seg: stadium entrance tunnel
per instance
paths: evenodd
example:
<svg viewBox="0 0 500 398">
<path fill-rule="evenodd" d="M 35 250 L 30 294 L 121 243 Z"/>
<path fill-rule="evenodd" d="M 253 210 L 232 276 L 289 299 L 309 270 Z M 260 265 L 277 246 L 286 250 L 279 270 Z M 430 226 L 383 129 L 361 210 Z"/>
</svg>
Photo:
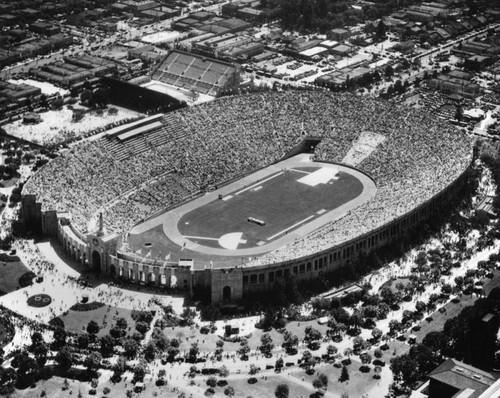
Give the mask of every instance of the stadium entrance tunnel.
<svg viewBox="0 0 500 398">
<path fill-rule="evenodd" d="M 101 254 L 97 251 L 93 251 L 92 256 L 92 264 L 94 271 L 99 272 L 101 272 Z"/>
<path fill-rule="evenodd" d="M 283 157 L 280 161 L 293 157 L 299 154 L 314 154 L 316 147 L 322 140 L 321 138 L 317 137 L 305 137 L 300 143 L 287 153 Z"/>
</svg>

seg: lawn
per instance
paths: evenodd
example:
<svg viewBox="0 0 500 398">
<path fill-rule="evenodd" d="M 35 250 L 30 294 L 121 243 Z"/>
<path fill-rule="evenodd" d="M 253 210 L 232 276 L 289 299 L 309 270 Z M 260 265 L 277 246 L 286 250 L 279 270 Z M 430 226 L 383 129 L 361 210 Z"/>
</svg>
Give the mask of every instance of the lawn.
<svg viewBox="0 0 500 398">
<path fill-rule="evenodd" d="M 373 370 L 374 366 L 370 365 L 371 371 L 367 373 L 363 373 L 358 370 L 363 365 L 352 357 L 351 356 L 352 363 L 347 366 L 350 379 L 346 382 L 338 382 L 341 372 L 341 368 L 337 368 L 331 365 L 323 365 L 314 367 L 316 373 L 312 375 L 308 375 L 305 371 L 301 369 L 291 373 L 291 375 L 300 381 L 310 385 L 310 393 L 314 390 L 312 386 L 312 381 L 316 378 L 318 373 L 323 373 L 329 378 L 328 391 L 333 392 L 339 396 L 345 392 L 351 397 L 361 397 L 363 394 L 368 393 L 378 384 L 378 380 L 373 378 L 374 373 Z"/>
<path fill-rule="evenodd" d="M 101 328 L 97 336 L 103 336 L 108 334 L 111 329 L 115 324 L 117 319 L 121 317 L 125 318 L 128 324 L 128 334 L 132 334 L 134 330 L 135 321 L 131 318 L 132 310 L 108 306 L 104 306 L 90 311 L 82 311 L 82 312 L 70 310 L 58 317 L 64 322 L 66 332 L 67 331 L 81 333 L 85 331 L 88 324 L 93 319 Z M 105 321 L 107 325 L 103 325 Z"/>
<path fill-rule="evenodd" d="M 248 380 L 251 376 L 247 375 L 241 378 L 230 378 L 227 383 L 235 389 L 235 397 L 240 397 L 242 398 L 250 396 L 254 398 L 269 397 L 274 397 L 274 393 L 278 384 L 287 384 L 289 387 L 289 397 L 308 397 L 313 392 L 313 388 L 302 384 L 295 377 L 288 377 L 284 374 L 268 375 L 267 380 L 260 375 L 256 375 L 257 383 L 249 385 Z M 225 397 L 224 392 L 225 387 L 215 387 L 215 397 Z M 204 382 L 199 384 L 203 387 Z"/>
<path fill-rule="evenodd" d="M 19 287 L 18 278 L 30 270 L 22 264 L 24 263 L 20 262 L 0 262 L 0 295 L 2 295 L 17 290 Z"/>
<path fill-rule="evenodd" d="M 78 397 L 78 393 L 81 392 L 82 396 L 86 398 L 93 396 L 89 394 L 91 387 L 89 382 L 81 382 L 77 380 L 67 379 L 69 387 L 65 392 L 62 389 L 65 378 L 54 376 L 47 380 L 42 379 L 36 383 L 36 389 L 29 388 L 22 390 L 17 390 L 9 396 L 12 398 L 38 398 L 44 390 L 47 398 L 61 398 Z M 134 389 L 130 382 L 123 381 L 115 385 L 109 381 L 110 373 L 103 372 L 103 376 L 100 378 L 100 382 L 96 389 L 97 393 L 94 397 L 117 398 L 125 398 L 127 390 Z M 140 394 L 133 394 L 133 397 L 149 398 L 154 396 L 163 397 L 177 397 L 177 394 L 173 394 L 168 386 L 158 387 L 153 384 L 149 379 L 148 375 L 145 380 L 146 390 Z M 109 394 L 104 395 L 103 390 L 106 386 L 111 390 Z M 129 374 L 128 378 L 130 381 L 131 377 Z"/>
<path fill-rule="evenodd" d="M 186 327 L 176 327 L 174 331 L 170 328 L 165 328 L 165 334 L 169 339 L 176 338 L 180 340 L 180 350 L 188 350 L 191 345 L 196 342 L 198 345 L 201 351 L 214 351 L 216 347 L 216 342 L 220 339 L 217 333 L 223 334 L 223 330 L 219 330 L 214 334 L 208 334 L 206 335 L 200 334 L 199 329 Z M 260 339 L 265 332 L 257 328 L 248 339 L 248 343 L 251 349 L 257 349 L 261 344 Z M 283 339 L 282 335 L 274 329 L 268 332 L 267 332 L 271 337 L 275 346 L 281 346 Z M 240 342 L 224 342 L 224 346 L 223 348 L 225 352 L 234 351 L 240 347 Z"/>
<path fill-rule="evenodd" d="M 398 290 L 396 286 L 401 283 L 404 287 L 405 286 L 410 283 L 410 281 L 409 277 L 400 277 L 396 278 L 391 278 L 380 287 L 380 290 L 384 288 L 390 288 L 394 293 L 398 292 Z"/>
<path fill-rule="evenodd" d="M 192 329 L 188 327 L 176 327 L 174 331 L 170 328 L 165 328 L 165 334 L 169 339 L 173 338 L 177 338 L 181 340 L 180 351 L 189 349 L 192 343 L 197 342 L 201 351 L 213 351 L 216 347 L 216 342 L 220 339 L 218 335 L 224 332 L 218 329 L 215 334 L 210 334 L 206 335 L 200 334 L 198 329 Z M 291 322 L 286 325 L 286 329 L 297 336 L 301 341 L 305 336 L 304 330 L 308 325 L 320 331 L 324 336 L 328 329 L 328 325 L 319 325 L 316 319 L 305 322 Z M 283 342 L 283 335 L 274 329 L 270 331 L 266 332 L 260 329 L 255 329 L 251 337 L 247 338 L 250 349 L 257 349 L 261 344 L 261 336 L 266 333 L 270 335 L 276 348 L 280 347 Z M 223 347 L 226 352 L 238 350 L 240 343 L 225 342 Z"/>
<path fill-rule="evenodd" d="M 276 238 L 276 234 L 311 216 L 315 216 L 318 211 L 330 211 L 352 200 L 361 194 L 363 187 L 362 183 L 355 177 L 347 173 L 340 173 L 338 179 L 333 182 L 311 186 L 297 181 L 305 175 L 301 172 L 291 170 L 280 174 L 276 174 L 243 190 L 232 193 L 228 200 L 215 200 L 195 209 L 181 217 L 178 227 L 181 234 L 192 237 L 189 239 L 205 246 L 220 247 L 217 240 L 208 240 L 203 238 L 219 238 L 227 233 L 236 232 L 242 232 L 245 242 L 240 243 L 239 248 L 255 247 L 262 241 L 270 241 Z M 259 225 L 247 221 L 248 216 L 264 221 L 266 225 Z M 307 172 L 313 172 L 319 168 L 307 168 Z"/>
<path fill-rule="evenodd" d="M 431 323 L 426 320 L 427 316 L 417 325 L 421 328 L 419 331 L 409 331 L 404 335 L 408 336 L 411 334 L 417 335 L 417 342 L 421 343 L 423 338 L 431 331 L 442 331 L 447 320 L 457 316 L 465 307 L 473 305 L 477 297 L 474 295 L 463 295 L 458 303 L 448 302 L 443 308 L 442 312 L 438 310 L 431 314 L 432 319 Z"/>
</svg>

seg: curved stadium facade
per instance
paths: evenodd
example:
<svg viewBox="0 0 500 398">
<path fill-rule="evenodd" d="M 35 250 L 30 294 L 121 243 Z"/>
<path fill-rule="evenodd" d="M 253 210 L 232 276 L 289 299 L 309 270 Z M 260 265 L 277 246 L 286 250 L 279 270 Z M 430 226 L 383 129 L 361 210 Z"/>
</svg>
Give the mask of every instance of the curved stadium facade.
<svg viewBox="0 0 500 398">
<path fill-rule="evenodd" d="M 103 137 L 77 146 L 44 166 L 24 185 L 22 215 L 26 223 L 47 235 L 58 236 L 66 251 L 81 263 L 110 274 L 141 283 L 178 287 L 191 293 L 197 289 L 210 290 L 213 302 L 237 299 L 250 292 L 271 289 L 275 280 L 293 274 L 300 279 L 316 278 L 367 252 L 391 242 L 405 230 L 413 228 L 432 214 L 432 210 L 460 185 L 472 160 L 472 142 L 465 134 L 421 111 L 389 102 L 325 92 L 293 91 L 221 98 L 213 102 L 151 117 L 110 131 Z M 185 221 L 191 213 L 184 208 L 201 209 L 205 206 L 218 206 L 231 214 L 237 214 L 234 197 L 252 188 L 245 204 L 264 194 L 268 178 L 280 183 L 293 190 L 299 201 L 291 203 L 287 217 L 279 217 L 279 232 L 266 235 L 267 239 L 242 239 L 252 235 L 246 230 L 238 235 L 237 242 L 254 242 L 252 248 L 226 243 L 231 235 L 231 217 L 227 217 L 227 235 L 217 231 L 216 239 L 191 236 L 185 227 L 198 221 L 200 230 L 208 232 L 204 213 Z M 304 205 L 306 198 L 318 198 L 316 192 L 322 192 L 318 207 Z M 354 193 L 337 203 L 337 196 L 347 191 Z M 274 209 L 283 210 L 282 198 L 274 204 Z M 293 209 L 311 208 L 311 216 Z M 263 220 L 262 231 L 273 226 Z M 320 181 L 318 185 L 309 184 L 311 179 Z M 137 230 L 145 234 L 139 240 Z M 335 190 L 345 180 L 344 188 Z"/>
</svg>

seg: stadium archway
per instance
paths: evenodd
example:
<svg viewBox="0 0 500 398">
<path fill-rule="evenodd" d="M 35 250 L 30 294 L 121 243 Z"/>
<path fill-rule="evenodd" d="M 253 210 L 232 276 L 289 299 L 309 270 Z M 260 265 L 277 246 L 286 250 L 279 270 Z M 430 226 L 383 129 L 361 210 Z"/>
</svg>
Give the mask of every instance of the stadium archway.
<svg viewBox="0 0 500 398">
<path fill-rule="evenodd" d="M 223 288 L 223 292 L 222 297 L 224 302 L 227 302 L 231 300 L 231 288 L 230 286 L 226 286 Z"/>
<path fill-rule="evenodd" d="M 98 251 L 94 250 L 92 254 L 92 263 L 94 271 L 99 272 L 101 271 L 101 255 Z"/>
<path fill-rule="evenodd" d="M 116 276 L 116 269 L 114 265 L 111 265 L 110 268 L 110 272 L 111 276 L 114 276 L 112 277 Z"/>
</svg>

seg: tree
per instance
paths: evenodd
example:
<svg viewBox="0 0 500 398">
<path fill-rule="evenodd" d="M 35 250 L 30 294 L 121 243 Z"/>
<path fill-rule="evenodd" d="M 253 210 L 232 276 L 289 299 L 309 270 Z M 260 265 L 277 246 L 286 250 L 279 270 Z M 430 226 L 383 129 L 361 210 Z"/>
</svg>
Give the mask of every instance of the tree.
<svg viewBox="0 0 500 398">
<path fill-rule="evenodd" d="M 288 355 L 293 355 L 297 353 L 297 347 L 299 343 L 299 339 L 296 335 L 292 335 L 290 332 L 286 331 L 284 335 L 284 342 L 282 343 L 282 347 Z"/>
<path fill-rule="evenodd" d="M 157 347 L 154 341 L 149 341 L 144 350 L 144 358 L 149 362 L 153 361 L 155 359 L 158 349 L 157 351 Z"/>
<path fill-rule="evenodd" d="M 48 350 L 45 344 L 46 343 L 40 343 L 35 347 L 33 351 L 37 364 L 40 368 L 44 367 L 45 364 L 47 360 L 47 356 Z"/>
<path fill-rule="evenodd" d="M 83 90 L 81 94 L 80 95 L 80 102 L 84 105 L 86 106 L 90 104 L 92 97 L 92 91 L 88 90 Z"/>
<path fill-rule="evenodd" d="M 385 71 L 385 76 L 388 78 L 392 77 L 394 74 L 394 70 L 392 66 L 391 65 L 387 65 Z"/>
<path fill-rule="evenodd" d="M 235 392 L 233 387 L 231 386 L 227 386 L 224 390 L 224 394 L 228 396 L 229 397 L 230 397 L 234 396 Z"/>
<path fill-rule="evenodd" d="M 221 361 L 223 356 L 223 349 L 221 348 L 216 348 L 215 353 L 214 351 L 214 356 L 217 361 Z"/>
<path fill-rule="evenodd" d="M 119 318 L 118 318 L 116 322 L 116 326 L 120 329 L 124 330 L 127 329 L 128 325 L 128 324 L 125 318 L 121 317 Z"/>
<path fill-rule="evenodd" d="M 262 353 L 267 357 L 271 356 L 272 355 L 272 351 L 274 347 L 274 344 L 272 343 L 272 339 L 270 335 L 266 333 L 262 335 L 261 340 L 261 345 L 259 348 Z"/>
<path fill-rule="evenodd" d="M 320 340 L 322 339 L 322 335 L 321 332 L 316 329 L 311 327 L 312 326 L 308 326 L 305 330 L 305 341 L 308 342 Z"/>
<path fill-rule="evenodd" d="M 376 328 L 374 328 L 371 333 L 372 337 L 375 341 L 377 341 L 382 337 L 383 333 L 380 329 Z"/>
<path fill-rule="evenodd" d="M 102 359 L 102 355 L 98 352 L 91 352 L 86 358 L 84 362 L 84 366 L 87 368 L 87 372 L 92 375 L 99 367 L 101 363 Z"/>
<path fill-rule="evenodd" d="M 410 358 L 414 359 L 418 364 L 418 369 L 421 375 L 422 376 L 428 373 L 441 363 L 441 356 L 434 352 L 428 347 L 423 344 L 411 345 L 409 353 Z"/>
<path fill-rule="evenodd" d="M 413 359 L 407 354 L 400 355 L 401 356 L 391 359 L 391 363 L 390 367 L 394 375 L 400 374 L 405 385 L 410 386 L 418 380 L 419 376 L 418 369 L 418 365 L 417 361 Z"/>
<path fill-rule="evenodd" d="M 227 378 L 229 374 L 229 371 L 225 365 L 224 365 L 219 369 L 219 373 L 220 377 L 225 378 Z"/>
<path fill-rule="evenodd" d="M 386 27 L 382 19 L 381 19 L 377 25 L 376 36 L 377 39 L 380 40 L 386 36 Z"/>
<path fill-rule="evenodd" d="M 360 359 L 363 365 L 364 364 L 370 364 L 372 360 L 372 359 L 371 355 L 367 353 L 364 353 L 360 355 Z"/>
<path fill-rule="evenodd" d="M 68 347 L 63 347 L 57 354 L 55 359 L 59 366 L 64 369 L 69 369 L 73 365 L 74 359 L 73 351 Z"/>
<path fill-rule="evenodd" d="M 146 367 L 145 363 L 141 362 L 135 366 L 133 371 L 134 375 L 134 376 L 133 380 L 136 382 L 142 382 L 145 376 L 146 372 Z"/>
<path fill-rule="evenodd" d="M 404 87 L 401 80 L 399 78 L 395 83 L 394 88 L 395 92 L 399 93 L 399 94 L 403 93 L 404 89 Z"/>
<path fill-rule="evenodd" d="M 139 347 L 139 345 L 136 340 L 132 339 L 127 339 L 123 344 L 125 358 L 132 359 L 136 357 Z"/>
<path fill-rule="evenodd" d="M 190 349 L 189 348 L 188 358 L 187 358 L 189 362 L 194 363 L 198 360 L 197 359 L 199 352 L 199 348 L 197 343 L 192 343 Z"/>
<path fill-rule="evenodd" d="M 172 342 L 171 341 L 170 346 L 167 351 L 167 361 L 169 362 L 173 362 L 178 354 L 179 354 L 179 350 L 178 347 L 174 346 L 172 346 Z"/>
<path fill-rule="evenodd" d="M 275 370 L 279 372 L 281 371 L 284 366 L 284 361 L 281 357 L 277 359 L 275 363 Z"/>
<path fill-rule="evenodd" d="M 248 354 L 250 351 L 250 347 L 249 347 L 247 342 L 243 342 L 245 343 L 241 345 L 239 349 L 238 347 L 237 353 L 243 361 L 244 360 L 248 359 Z"/>
<path fill-rule="evenodd" d="M 362 337 L 358 336 L 354 338 L 353 343 L 353 350 L 356 355 L 358 353 L 365 348 L 367 343 L 366 342 Z"/>
<path fill-rule="evenodd" d="M 209 387 L 214 388 L 215 388 L 217 384 L 217 380 L 214 376 L 211 376 L 207 379 L 206 383 Z"/>
<path fill-rule="evenodd" d="M 422 342 L 425 346 L 429 347 L 432 351 L 438 354 L 442 354 L 446 348 L 448 344 L 449 339 L 443 332 L 435 331 L 430 331 L 424 338 Z"/>
<path fill-rule="evenodd" d="M 416 311 L 419 313 L 424 313 L 427 307 L 425 303 L 422 301 L 417 301 L 415 307 Z"/>
<path fill-rule="evenodd" d="M 67 335 L 65 330 L 57 327 L 53 334 L 53 336 L 52 349 L 56 351 L 60 350 L 66 343 L 66 341 Z"/>
<path fill-rule="evenodd" d="M 36 347 L 41 344 L 44 344 L 44 342 L 42 334 L 39 332 L 34 332 L 31 337 L 31 344 L 30 351 L 33 351 L 35 347 Z"/>
<path fill-rule="evenodd" d="M 100 329 L 98 324 L 93 320 L 92 320 L 88 323 L 87 328 L 87 332 L 91 335 L 96 335 L 99 331 Z"/>
<path fill-rule="evenodd" d="M 87 333 L 82 333 L 78 335 L 77 340 L 77 345 L 79 349 L 87 348 L 90 342 L 90 339 Z"/>
<path fill-rule="evenodd" d="M 385 287 L 381 289 L 380 294 L 381 297 L 384 302 L 390 307 L 397 303 L 398 299 L 395 294 L 390 288 L 386 287 Z"/>
<path fill-rule="evenodd" d="M 136 323 L 136 329 L 139 333 L 144 334 L 148 332 L 150 327 L 148 323 L 146 322 L 141 321 Z"/>
<path fill-rule="evenodd" d="M 29 356 L 28 351 L 22 351 L 15 354 L 15 355 L 11 363 L 13 367 L 17 368 L 17 377 L 20 381 L 28 375 L 32 375 L 38 370 L 38 366 L 36 360 Z"/>
<path fill-rule="evenodd" d="M 124 358 L 120 357 L 117 360 L 116 364 L 114 365 L 112 369 L 113 371 L 113 375 L 111 379 L 113 382 L 117 382 L 121 380 L 121 375 L 125 372 L 126 366 L 126 362 Z"/>
<path fill-rule="evenodd" d="M 315 389 L 319 390 L 323 388 L 323 384 L 322 383 L 319 379 L 320 378 L 317 378 L 313 380 L 312 384 Z"/>
<path fill-rule="evenodd" d="M 390 333 L 393 334 L 397 332 L 401 329 L 401 323 L 398 321 L 394 319 L 390 321 L 389 324 Z"/>
<path fill-rule="evenodd" d="M 348 370 L 346 366 L 343 366 L 342 369 L 341 374 L 338 380 L 342 383 L 342 382 L 347 381 L 350 379 Z"/>
<path fill-rule="evenodd" d="M 275 397 L 278 398 L 288 398 L 289 396 L 289 389 L 288 385 L 284 384 L 279 384 L 276 388 L 275 393 Z"/>
<path fill-rule="evenodd" d="M 320 373 L 318 376 L 317 381 L 318 379 L 321 384 L 321 386 L 320 388 L 326 389 L 328 386 L 328 376 L 323 373 Z"/>
<path fill-rule="evenodd" d="M 0 395 L 4 395 L 6 396 L 14 391 L 17 380 L 17 374 L 15 370 L 11 367 L 7 368 L 0 367 Z"/>
<path fill-rule="evenodd" d="M 113 354 L 115 345 L 115 342 L 113 338 L 109 335 L 104 335 L 100 340 L 100 350 L 101 354 L 105 357 L 109 357 Z"/>
<path fill-rule="evenodd" d="M 330 345 L 327 346 L 327 355 L 330 357 L 332 357 L 337 354 L 338 350 L 336 346 L 330 344 Z"/>
</svg>

